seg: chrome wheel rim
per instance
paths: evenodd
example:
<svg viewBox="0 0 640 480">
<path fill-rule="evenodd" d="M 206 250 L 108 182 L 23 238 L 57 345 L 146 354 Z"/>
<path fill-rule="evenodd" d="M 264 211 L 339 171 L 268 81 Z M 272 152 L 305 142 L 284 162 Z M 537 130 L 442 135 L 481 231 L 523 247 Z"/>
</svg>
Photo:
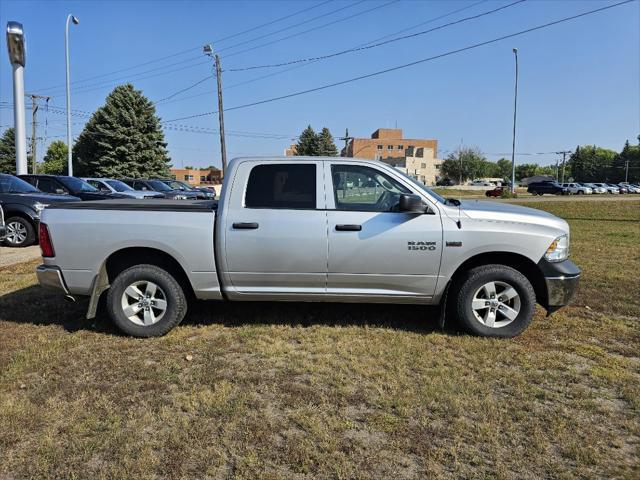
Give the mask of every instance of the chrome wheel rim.
<svg viewBox="0 0 640 480">
<path fill-rule="evenodd" d="M 472 300 L 472 309 L 474 316 L 479 323 L 490 328 L 501 328 L 506 326 L 513 322 L 517 317 L 521 308 L 521 301 L 519 295 L 513 286 L 505 282 L 499 281 L 493 281 L 485 284 L 478 288 L 474 294 Z"/>
<path fill-rule="evenodd" d="M 127 287 L 121 297 L 121 306 L 124 314 L 132 323 L 142 326 L 148 326 L 158 323 L 164 316 L 167 309 L 167 298 L 163 290 L 156 284 L 150 281 L 143 280 L 135 282 Z"/>
<path fill-rule="evenodd" d="M 11 243 L 17 245 L 22 243 L 26 241 L 27 237 L 27 230 L 26 226 L 19 222 L 11 222 L 7 224 L 7 230 L 6 239 Z"/>
</svg>

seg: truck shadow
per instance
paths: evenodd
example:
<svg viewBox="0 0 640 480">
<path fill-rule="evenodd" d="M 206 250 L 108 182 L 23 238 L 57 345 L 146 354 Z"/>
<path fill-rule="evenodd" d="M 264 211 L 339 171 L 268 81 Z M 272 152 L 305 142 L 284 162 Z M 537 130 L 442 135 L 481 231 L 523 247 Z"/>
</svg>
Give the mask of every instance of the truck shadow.
<svg viewBox="0 0 640 480">
<path fill-rule="evenodd" d="M 226 327 L 240 327 L 250 325 L 285 325 L 301 327 L 322 326 L 365 326 L 395 329 L 427 334 L 436 331 L 441 331 L 438 322 L 439 310 L 434 307 L 380 304 L 352 304 L 285 302 L 241 302 L 190 301 L 189 311 L 182 325 L 222 325 Z M 34 285 L 0 296 L 0 320 L 9 322 L 36 325 L 59 325 L 68 332 L 85 331 L 121 335 L 106 315 L 104 294 L 100 304 L 97 317 L 92 320 L 84 319 L 89 299 L 82 299 L 75 303 L 66 302 L 60 294 L 48 291 Z M 444 331 L 454 333 L 455 329 L 447 326 Z"/>
</svg>

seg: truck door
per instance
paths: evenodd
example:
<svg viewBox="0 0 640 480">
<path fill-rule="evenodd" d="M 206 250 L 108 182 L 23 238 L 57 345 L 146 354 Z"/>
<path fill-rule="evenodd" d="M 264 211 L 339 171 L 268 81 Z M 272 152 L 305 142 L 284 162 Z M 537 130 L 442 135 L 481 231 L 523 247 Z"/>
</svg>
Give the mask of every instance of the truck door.
<svg viewBox="0 0 640 480">
<path fill-rule="evenodd" d="M 221 223 L 225 240 L 223 269 L 230 284 L 229 295 L 239 294 L 256 294 L 269 298 L 315 294 L 323 295 L 326 291 L 327 255 L 327 213 L 325 209 L 322 162 L 305 161 L 260 163 L 248 161 L 238 165 Z"/>
<path fill-rule="evenodd" d="M 338 295 L 360 296 L 381 301 L 395 297 L 422 298 L 427 304 L 434 293 L 439 269 L 442 250 L 442 228 L 440 214 L 434 206 L 428 215 L 397 212 L 400 195 L 404 193 L 418 193 L 407 186 L 410 182 L 402 182 L 380 169 L 352 163 L 326 163 L 329 248 L 327 293 Z"/>
</svg>

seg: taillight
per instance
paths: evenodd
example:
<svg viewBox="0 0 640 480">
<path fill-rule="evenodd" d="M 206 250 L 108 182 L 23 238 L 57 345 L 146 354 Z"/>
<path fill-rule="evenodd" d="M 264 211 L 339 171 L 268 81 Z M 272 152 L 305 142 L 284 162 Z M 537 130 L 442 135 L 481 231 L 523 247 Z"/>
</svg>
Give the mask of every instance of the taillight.
<svg viewBox="0 0 640 480">
<path fill-rule="evenodd" d="M 42 257 L 55 257 L 55 253 L 49 232 L 47 225 L 43 223 L 39 223 L 39 242 L 42 254 Z"/>
</svg>

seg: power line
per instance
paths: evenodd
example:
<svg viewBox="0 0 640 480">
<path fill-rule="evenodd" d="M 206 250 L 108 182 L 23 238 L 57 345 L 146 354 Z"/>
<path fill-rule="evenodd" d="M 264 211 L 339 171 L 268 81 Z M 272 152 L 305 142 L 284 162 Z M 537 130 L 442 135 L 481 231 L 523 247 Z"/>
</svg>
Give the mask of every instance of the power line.
<svg viewBox="0 0 640 480">
<path fill-rule="evenodd" d="M 228 68 L 224 71 L 230 72 L 234 72 L 268 68 L 273 68 L 306 62 L 317 61 L 335 57 L 350 53 L 371 49 L 399 41 L 417 37 L 429 33 L 448 27 L 493 14 L 528 0 L 518 0 L 514 2 L 497 8 L 451 22 L 426 30 L 414 33 L 377 43 L 369 44 L 362 46 L 344 50 L 325 55 L 300 59 L 274 64 L 259 65 L 239 68 Z"/>
<path fill-rule="evenodd" d="M 214 41 L 214 44 L 245 34 L 287 19 L 320 7 L 328 3 L 330 3 L 335 0 L 326 0 L 315 5 L 293 13 L 254 27 L 248 29 L 241 32 L 224 37 Z"/>
<path fill-rule="evenodd" d="M 480 4 L 487 2 L 489 0 L 481 0 L 472 4 L 429 19 L 409 27 L 372 40 L 363 44 L 358 44 L 355 48 L 368 45 L 393 36 L 433 22 L 442 19 L 460 12 L 474 7 Z M 275 76 L 316 63 L 316 61 L 311 61 L 311 62 L 299 64 L 290 68 L 282 70 L 232 84 L 226 87 L 225 90 L 235 88 L 262 80 L 270 77 Z M 166 103 L 171 103 L 183 101 L 199 97 L 206 95 L 210 95 L 211 91 L 207 91 L 185 97 L 180 99 L 176 99 Z"/>
<path fill-rule="evenodd" d="M 201 46 L 199 46 L 186 49 L 176 53 L 164 56 L 128 67 L 123 68 L 102 74 L 77 80 L 70 83 L 73 85 L 89 82 L 89 81 L 111 76 L 123 72 L 137 69 L 151 64 L 160 62 L 168 59 L 177 57 L 196 50 L 200 50 Z M 285 16 L 255 27 L 217 40 L 216 43 L 221 42 L 263 27 L 276 22 L 290 18 L 294 16 L 321 6 L 334 0 L 329 0 L 319 4 Z M 43 91 L 56 89 L 65 86 L 65 84 L 61 84 L 40 89 L 38 89 Z"/>
<path fill-rule="evenodd" d="M 153 101 L 154 105 L 156 105 L 161 102 L 163 102 L 172 98 L 193 88 L 214 77 L 211 76 L 213 75 L 207 75 L 207 76 L 187 87 L 177 91 L 172 94 L 154 102 Z"/>
<path fill-rule="evenodd" d="M 285 31 L 314 21 L 331 15 L 347 9 L 352 8 L 360 4 L 365 2 L 367 0 L 358 0 L 356 2 L 322 14 L 311 18 L 293 25 L 288 26 L 278 30 L 249 39 L 233 45 L 228 46 L 218 50 L 220 52 L 231 49 L 277 34 Z"/>
<path fill-rule="evenodd" d="M 464 47 L 433 56 L 367 74 L 305 90 L 267 99 L 227 108 L 225 111 L 230 111 L 273 102 L 306 94 L 350 83 L 395 71 L 438 59 L 487 45 L 559 24 L 626 4 L 636 1 L 637 0 L 625 0 L 620 2 L 557 20 L 489 40 Z M 162 122 L 166 123 L 211 115 L 217 113 L 217 111 L 212 111 L 179 118 Z"/>
<path fill-rule="evenodd" d="M 299 32 L 277 39 L 252 47 L 225 55 L 225 59 L 237 55 L 258 49 L 267 46 L 302 35 L 309 33 L 313 31 L 327 27 L 353 18 L 379 9 L 400 1 L 401 0 L 393 0 L 388 2 L 356 13 L 312 28 Z M 360 1 L 356 4 L 362 3 Z"/>
</svg>

